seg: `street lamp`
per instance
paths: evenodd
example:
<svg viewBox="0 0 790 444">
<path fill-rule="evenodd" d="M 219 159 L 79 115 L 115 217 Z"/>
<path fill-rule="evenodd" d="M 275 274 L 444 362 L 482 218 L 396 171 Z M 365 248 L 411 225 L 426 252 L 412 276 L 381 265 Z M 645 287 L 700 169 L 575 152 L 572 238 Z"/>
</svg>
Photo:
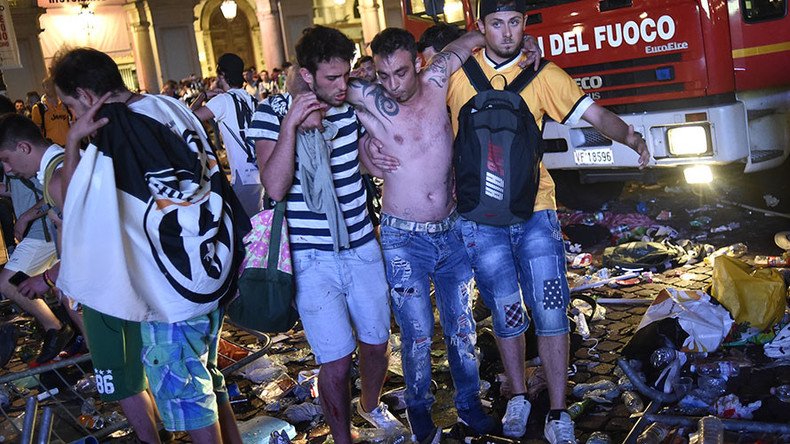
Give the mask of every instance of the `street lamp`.
<svg viewBox="0 0 790 444">
<path fill-rule="evenodd" d="M 220 9 L 223 15 L 226 20 L 232 20 L 236 17 L 237 13 L 237 4 L 235 0 L 224 0 L 221 5 Z"/>
</svg>

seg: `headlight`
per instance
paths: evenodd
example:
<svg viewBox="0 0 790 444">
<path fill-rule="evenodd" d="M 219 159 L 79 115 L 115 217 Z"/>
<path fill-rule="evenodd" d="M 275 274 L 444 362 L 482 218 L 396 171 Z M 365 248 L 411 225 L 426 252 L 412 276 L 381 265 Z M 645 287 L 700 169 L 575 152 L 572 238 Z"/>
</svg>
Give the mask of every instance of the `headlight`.
<svg viewBox="0 0 790 444">
<path fill-rule="evenodd" d="M 684 169 L 684 175 L 685 179 L 688 184 L 706 184 L 712 182 L 713 178 L 711 168 L 707 165 L 696 165 Z"/>
<path fill-rule="evenodd" d="M 672 155 L 679 156 L 699 155 L 704 154 L 710 151 L 709 135 L 707 126 L 695 125 L 681 126 L 668 129 L 667 134 L 669 150 Z"/>
</svg>

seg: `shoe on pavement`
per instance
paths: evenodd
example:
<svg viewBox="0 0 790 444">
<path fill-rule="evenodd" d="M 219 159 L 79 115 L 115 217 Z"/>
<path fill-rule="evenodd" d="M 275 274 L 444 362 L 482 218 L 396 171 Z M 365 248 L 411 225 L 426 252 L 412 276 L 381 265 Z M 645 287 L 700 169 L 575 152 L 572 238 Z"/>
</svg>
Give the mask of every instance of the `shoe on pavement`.
<svg viewBox="0 0 790 444">
<path fill-rule="evenodd" d="M 42 364 L 52 360 L 61 352 L 74 336 L 74 331 L 67 323 L 60 330 L 50 329 L 46 331 L 40 354 L 36 359 L 37 364 Z"/>
<path fill-rule="evenodd" d="M 526 427 L 531 409 L 531 405 L 524 395 L 519 395 L 511 398 L 508 402 L 505 414 L 502 419 L 503 431 L 503 436 L 511 438 L 520 438 L 526 433 Z"/>
<path fill-rule="evenodd" d="M 365 412 L 361 405 L 361 401 L 359 399 L 356 403 L 357 409 L 357 413 L 365 420 L 376 428 L 391 430 L 397 428 L 404 428 L 404 425 L 393 415 L 388 410 L 387 405 L 382 402 L 373 410 L 370 412 Z"/>
<path fill-rule="evenodd" d="M 552 417 L 552 413 L 550 412 L 546 419 L 544 430 L 544 438 L 551 444 L 576 444 L 577 442 L 575 438 L 574 423 L 569 415 L 566 411 L 562 411 L 557 417 Z"/>
</svg>

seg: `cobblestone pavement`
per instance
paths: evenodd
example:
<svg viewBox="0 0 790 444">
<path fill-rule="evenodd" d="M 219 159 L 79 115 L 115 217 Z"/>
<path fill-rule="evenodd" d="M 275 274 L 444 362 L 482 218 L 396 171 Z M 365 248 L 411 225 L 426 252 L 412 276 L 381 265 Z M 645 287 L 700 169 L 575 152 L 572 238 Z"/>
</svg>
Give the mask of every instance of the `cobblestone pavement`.
<svg viewBox="0 0 790 444">
<path fill-rule="evenodd" d="M 745 242 L 750 249 L 743 259 L 750 262 L 756 254 L 775 255 L 779 253 L 772 241 L 774 232 L 789 228 L 788 219 L 765 216 L 761 213 L 722 203 L 723 198 L 732 199 L 742 190 L 728 182 L 721 185 L 728 190 L 726 196 L 712 190 L 696 191 L 672 181 L 649 185 L 629 184 L 620 199 L 609 206 L 608 211 L 619 213 L 632 212 L 640 202 L 647 204 L 648 214 L 653 217 L 662 210 L 672 211 L 672 219 L 661 223 L 675 227 L 682 237 L 697 238 L 718 248 L 737 242 Z M 652 282 L 619 288 L 603 287 L 589 291 L 587 295 L 641 302 L 634 304 L 625 303 L 607 304 L 606 319 L 591 324 L 591 340 L 585 341 L 574 351 L 571 360 L 573 371 L 569 385 L 613 378 L 621 348 L 630 340 L 647 307 L 642 301 L 653 297 L 665 287 L 703 291 L 711 283 L 712 268 L 703 262 L 653 275 Z M 583 443 L 593 431 L 606 431 L 614 442 L 622 442 L 636 421 L 617 398 L 611 406 L 596 406 L 577 419 L 577 438 Z M 434 341 L 434 378 L 438 385 L 434 415 L 438 424 L 445 427 L 449 434 L 445 441 L 450 442 L 460 437 L 458 429 L 450 430 L 457 421 L 452 403 L 452 384 L 443 351 L 443 342 L 438 328 Z M 245 421 L 263 414 L 282 417 L 282 410 L 264 412 L 265 403 L 252 394 L 253 384 L 239 375 L 234 375 L 228 378 L 228 383 L 237 385 L 245 400 L 232 404 L 238 420 Z M 17 355 L 0 373 L 19 372 L 27 367 L 23 360 L 32 359 L 41 334 L 28 322 L 29 333 L 19 340 Z M 548 407 L 545 390 L 535 397 L 527 435 L 521 442 L 542 442 L 543 418 Z M 301 353 L 307 346 L 302 333 L 298 332 L 279 338 L 271 349 L 271 356 L 287 356 Z M 297 442 L 324 442 L 329 430 L 322 421 L 297 424 Z M 497 393 L 498 385 L 494 377 L 497 372 L 495 364 L 483 362 L 483 377 L 493 384 L 486 397 L 491 403 L 493 411 L 501 411 L 503 404 Z M 235 343 L 254 348 L 259 346 L 258 338 L 227 325 L 222 337 Z M 316 368 L 310 354 L 303 358 L 286 364 L 288 375 L 295 379 L 300 371 Z M 728 435 L 727 442 L 783 442 L 781 438 L 772 436 Z M 689 222 L 703 213 L 712 219 L 706 229 L 690 228 Z M 402 378 L 391 372 L 384 391 L 403 387 Z M 606 244 L 600 244 L 588 249 L 593 255 L 593 266 L 601 266 L 601 253 Z M 741 226 L 731 231 L 712 234 L 708 228 L 738 222 Z M 117 443 L 136 442 L 132 435 L 113 439 Z M 790 374 L 784 372 L 773 376 L 786 383 L 790 380 Z M 185 434 L 177 434 L 176 442 L 189 442 Z M 364 420 L 355 415 L 353 423 L 362 428 Z M 790 194 L 782 199 L 782 206 L 790 204 Z M 401 411 L 396 413 L 405 423 L 405 415 Z M 690 214 L 687 210 L 706 208 Z M 353 396 L 358 395 L 358 388 L 353 388 Z M 753 398 L 769 397 L 764 393 Z M 568 403 L 578 401 L 569 396 Z M 752 199 L 750 205 L 760 205 Z M 397 326 L 393 325 L 393 332 L 397 334 Z M 783 207 L 779 209 L 787 212 L 790 208 Z M 18 402 L 15 413 L 19 413 Z"/>
</svg>

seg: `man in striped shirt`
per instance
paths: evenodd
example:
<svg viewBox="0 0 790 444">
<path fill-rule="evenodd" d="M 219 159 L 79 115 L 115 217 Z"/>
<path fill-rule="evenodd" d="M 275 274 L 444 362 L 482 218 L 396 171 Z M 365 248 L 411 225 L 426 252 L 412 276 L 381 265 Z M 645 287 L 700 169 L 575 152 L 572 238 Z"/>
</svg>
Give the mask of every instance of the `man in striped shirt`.
<svg viewBox="0 0 790 444">
<path fill-rule="evenodd" d="M 286 213 L 296 280 L 296 303 L 308 341 L 321 368 L 319 375 L 319 391 L 324 413 L 335 441 L 343 444 L 350 442 L 349 376 L 352 352 L 359 346 L 362 393 L 356 407 L 359 414 L 377 428 L 392 428 L 402 426 L 379 400 L 388 361 L 388 344 L 390 321 L 387 286 L 382 257 L 367 211 L 365 193 L 359 169 L 358 148 L 363 131 L 353 107 L 345 103 L 351 59 L 355 51 L 353 43 L 338 30 L 315 25 L 305 30 L 296 47 L 300 75 L 313 92 L 292 96 L 288 94 L 271 96 L 257 108 L 247 136 L 255 142 L 262 182 L 272 200 L 287 202 Z M 334 196 L 321 195 L 322 199 L 337 199 L 336 212 L 311 211 L 307 201 L 313 199 L 306 184 L 314 158 L 301 158 L 297 151 L 298 133 L 307 116 L 315 111 L 324 112 L 323 133 L 330 145 L 329 164 Z M 336 233 L 338 225 L 347 237 L 338 245 Z"/>
</svg>

